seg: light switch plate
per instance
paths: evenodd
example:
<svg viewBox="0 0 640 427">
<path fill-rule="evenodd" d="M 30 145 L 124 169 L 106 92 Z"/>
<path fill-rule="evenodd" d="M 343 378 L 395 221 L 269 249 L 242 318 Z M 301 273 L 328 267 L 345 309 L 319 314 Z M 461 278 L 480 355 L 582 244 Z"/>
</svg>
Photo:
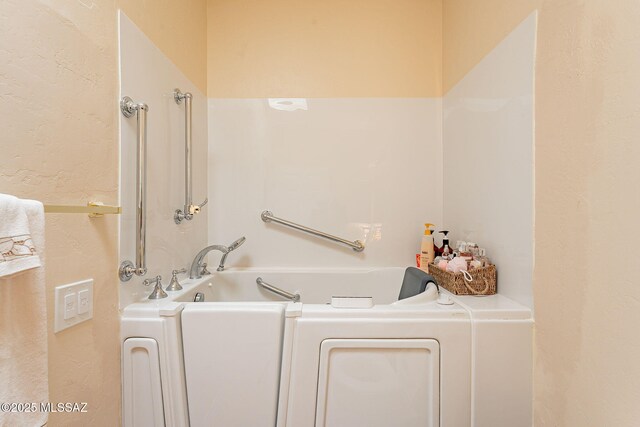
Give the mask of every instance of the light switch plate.
<svg viewBox="0 0 640 427">
<path fill-rule="evenodd" d="M 93 278 L 57 287 L 55 289 L 55 308 L 54 331 L 56 333 L 89 319 L 93 318 Z"/>
</svg>

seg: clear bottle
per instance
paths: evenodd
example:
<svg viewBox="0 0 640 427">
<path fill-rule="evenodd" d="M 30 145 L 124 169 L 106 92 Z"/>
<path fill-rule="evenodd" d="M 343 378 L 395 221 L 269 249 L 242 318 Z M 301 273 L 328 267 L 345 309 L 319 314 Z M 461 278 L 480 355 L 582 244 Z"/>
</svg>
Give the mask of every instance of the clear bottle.
<svg viewBox="0 0 640 427">
<path fill-rule="evenodd" d="M 478 251 L 478 256 L 474 256 L 474 259 L 481 262 L 483 268 L 484 267 L 491 265 L 490 259 L 486 257 L 486 252 L 485 248 L 479 248 Z"/>
<path fill-rule="evenodd" d="M 471 254 L 471 256 L 478 256 L 478 246 L 476 243 L 472 242 L 467 242 L 467 248 L 466 246 L 467 252 Z"/>
<path fill-rule="evenodd" d="M 469 249 L 469 243 L 462 241 L 459 246 L 458 249 L 458 256 L 466 260 L 467 261 L 473 260 L 473 256 Z"/>
</svg>

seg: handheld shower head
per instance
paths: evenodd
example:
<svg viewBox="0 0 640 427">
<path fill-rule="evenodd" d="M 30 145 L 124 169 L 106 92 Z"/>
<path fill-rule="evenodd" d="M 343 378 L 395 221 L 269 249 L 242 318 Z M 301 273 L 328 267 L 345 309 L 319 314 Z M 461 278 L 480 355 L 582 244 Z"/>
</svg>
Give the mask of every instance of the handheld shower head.
<svg viewBox="0 0 640 427">
<path fill-rule="evenodd" d="M 226 252 L 223 252 L 223 255 L 220 261 L 220 263 L 217 269 L 217 271 L 224 271 L 225 266 L 224 266 L 228 254 L 236 249 L 240 246 L 246 241 L 246 237 L 243 236 L 232 243 L 226 248 Z"/>
<path fill-rule="evenodd" d="M 228 246 L 228 251 L 230 252 L 236 249 L 240 246 L 246 241 L 246 237 L 242 237 L 236 240 Z"/>
</svg>

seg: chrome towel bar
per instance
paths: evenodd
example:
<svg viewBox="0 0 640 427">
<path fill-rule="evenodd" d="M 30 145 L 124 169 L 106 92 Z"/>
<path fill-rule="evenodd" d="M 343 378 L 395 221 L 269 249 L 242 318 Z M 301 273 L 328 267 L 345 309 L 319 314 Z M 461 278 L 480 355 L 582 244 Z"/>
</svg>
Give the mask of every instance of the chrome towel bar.
<svg viewBox="0 0 640 427">
<path fill-rule="evenodd" d="M 281 218 L 275 217 L 271 211 L 266 210 L 261 213 L 261 219 L 265 222 L 272 221 L 295 229 L 345 245 L 351 247 L 354 251 L 361 252 L 366 248 L 360 240 L 350 241 L 327 233 L 285 220 Z"/>
<path fill-rule="evenodd" d="M 136 262 L 135 266 L 130 260 L 123 261 L 119 269 L 119 276 L 121 281 L 127 281 L 131 279 L 133 275 L 141 276 L 145 275 L 147 271 L 146 264 L 146 207 L 147 175 L 146 171 L 147 143 L 147 118 L 148 106 L 143 103 L 135 103 L 130 97 L 124 96 L 120 103 L 121 112 L 125 117 L 129 118 L 136 114 L 137 120 L 137 160 L 136 183 Z"/>
<path fill-rule="evenodd" d="M 294 302 L 300 302 L 300 296 L 298 293 L 294 294 L 290 293 L 270 284 L 265 282 L 261 277 L 256 278 L 256 283 L 263 288 L 269 291 L 282 297 L 290 300 Z"/>
</svg>

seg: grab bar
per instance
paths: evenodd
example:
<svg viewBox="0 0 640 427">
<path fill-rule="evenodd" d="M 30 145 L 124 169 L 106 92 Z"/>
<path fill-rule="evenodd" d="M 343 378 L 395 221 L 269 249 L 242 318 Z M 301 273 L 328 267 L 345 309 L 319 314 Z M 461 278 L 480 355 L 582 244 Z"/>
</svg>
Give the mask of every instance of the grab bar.
<svg viewBox="0 0 640 427">
<path fill-rule="evenodd" d="M 185 105 L 185 201 L 183 210 L 177 209 L 174 214 L 174 220 L 176 224 L 180 224 L 184 220 L 191 220 L 195 214 L 198 214 L 203 206 L 207 204 L 208 200 L 207 197 L 201 205 L 193 205 L 192 200 L 192 100 L 193 96 L 190 92 L 183 93 L 178 89 L 174 89 L 174 100 L 179 105 L 184 99 Z"/>
<path fill-rule="evenodd" d="M 267 283 L 259 276 L 256 280 L 257 284 L 266 290 L 276 294 L 282 297 L 290 300 L 294 302 L 300 302 L 300 296 L 298 293 L 294 294 L 290 293 L 272 285 Z"/>
<path fill-rule="evenodd" d="M 320 237 L 349 246 L 355 251 L 362 252 L 365 248 L 364 244 L 359 240 L 351 241 L 326 233 L 298 224 L 292 222 L 281 218 L 275 217 L 271 211 L 266 210 L 261 213 L 261 219 L 265 222 L 272 221 L 298 230 Z"/>
<path fill-rule="evenodd" d="M 123 261 L 119 269 L 119 277 L 122 282 L 130 280 L 133 275 L 142 276 L 147 273 L 146 262 L 146 181 L 147 176 L 146 171 L 147 119 L 148 106 L 143 103 L 134 103 L 130 97 L 126 96 L 120 101 L 121 112 L 125 117 L 130 118 L 135 114 L 137 117 L 137 163 L 136 186 L 136 261 L 135 266 L 130 260 Z"/>
</svg>

